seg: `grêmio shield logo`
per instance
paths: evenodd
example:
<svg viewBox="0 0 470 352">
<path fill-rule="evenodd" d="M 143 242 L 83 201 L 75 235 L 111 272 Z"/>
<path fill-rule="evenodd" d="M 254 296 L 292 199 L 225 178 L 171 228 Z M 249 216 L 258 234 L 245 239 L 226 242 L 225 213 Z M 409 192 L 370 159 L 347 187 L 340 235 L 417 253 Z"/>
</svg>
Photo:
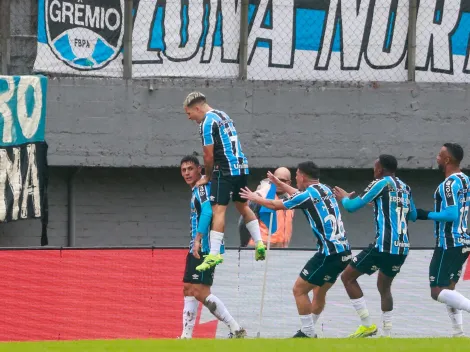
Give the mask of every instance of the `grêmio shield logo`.
<svg viewBox="0 0 470 352">
<path fill-rule="evenodd" d="M 122 47 L 124 31 L 124 0 L 45 0 L 46 29 L 49 45 L 57 58 L 71 67 L 80 70 L 94 70 L 102 68 L 117 57 Z"/>
</svg>

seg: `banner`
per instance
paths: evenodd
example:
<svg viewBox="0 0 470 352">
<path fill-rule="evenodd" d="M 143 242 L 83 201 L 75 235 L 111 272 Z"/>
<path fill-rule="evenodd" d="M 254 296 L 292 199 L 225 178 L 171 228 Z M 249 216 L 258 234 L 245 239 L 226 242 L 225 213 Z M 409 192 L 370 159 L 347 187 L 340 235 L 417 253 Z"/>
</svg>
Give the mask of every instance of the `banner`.
<svg viewBox="0 0 470 352">
<path fill-rule="evenodd" d="M 47 165 L 47 144 L 44 139 L 47 89 L 47 78 L 42 76 L 0 76 L 0 218 L 0 222 L 9 222 L 24 219 L 40 218 L 42 222 L 41 245 L 47 245 L 47 230 L 48 214 L 47 191 L 48 170 Z"/>
<path fill-rule="evenodd" d="M 84 73 L 88 75 L 96 75 L 114 77 L 122 77 L 123 72 L 122 61 L 122 48 L 124 32 L 124 0 L 38 0 L 38 44 L 37 55 L 34 67 L 35 72 L 49 72 L 69 74 L 77 74 Z"/>
<path fill-rule="evenodd" d="M 250 0 L 248 11 L 249 30 L 248 41 L 248 78 L 256 80 L 325 80 L 348 81 L 407 81 L 407 52 L 409 17 L 409 0 Z M 133 77 L 188 77 L 221 78 L 238 76 L 241 0 L 133 0 L 132 54 Z M 122 77 L 123 72 L 122 59 L 124 28 L 124 0 L 39 0 L 38 49 L 34 69 L 38 72 L 43 72 Z M 421 0 L 417 15 L 416 42 L 417 81 L 456 82 L 470 82 L 469 38 L 470 30 L 470 0 L 447 1 Z"/>
<path fill-rule="evenodd" d="M 188 249 L 80 249 L 48 250 L 0 250 L 0 295 L 2 299 L 2 318 L 0 322 L 0 341 L 160 338 L 177 338 L 182 333 L 183 291 L 182 281 Z M 430 294 L 428 270 L 433 250 L 412 250 L 393 283 L 392 292 L 394 298 L 393 321 L 393 337 L 451 337 L 452 327 L 445 305 L 432 300 Z M 265 262 L 255 262 L 253 250 L 227 250 L 224 256 L 224 263 L 216 267 L 212 292 L 223 302 L 230 313 L 247 331 L 249 339 L 255 337 L 259 327 L 259 317 Z M 262 338 L 290 338 L 301 326 L 292 290 L 300 271 L 315 251 L 272 250 L 270 254 L 261 331 Z M 340 277 L 327 294 L 326 307 L 315 326 L 319 337 L 345 338 L 360 326 L 360 320 L 345 291 Z M 227 338 L 228 328 L 214 317 L 207 308 L 200 303 L 193 338 Z M 364 293 L 372 321 L 381 329 L 381 315 L 380 296 L 377 290 L 377 274 L 361 276 L 358 281 Z M 461 279 L 455 288 L 465 296 L 470 298 L 470 269 L 464 265 Z"/>
</svg>

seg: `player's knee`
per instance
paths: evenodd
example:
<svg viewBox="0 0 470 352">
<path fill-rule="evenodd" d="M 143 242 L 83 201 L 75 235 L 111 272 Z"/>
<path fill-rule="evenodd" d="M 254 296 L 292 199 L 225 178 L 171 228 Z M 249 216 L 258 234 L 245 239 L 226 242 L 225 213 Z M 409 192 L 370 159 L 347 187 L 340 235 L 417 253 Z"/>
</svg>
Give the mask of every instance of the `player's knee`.
<svg viewBox="0 0 470 352">
<path fill-rule="evenodd" d="M 431 298 L 436 301 L 437 301 L 439 295 L 441 291 L 441 288 L 437 287 L 432 287 L 431 290 Z"/>
<path fill-rule="evenodd" d="M 341 275 L 341 279 L 344 285 L 350 285 L 354 280 L 348 273 L 347 271 L 343 271 Z"/>
<path fill-rule="evenodd" d="M 186 296 L 193 296 L 193 293 L 191 287 L 192 289 L 192 285 L 188 283 L 184 283 L 183 288 L 183 295 Z"/>
<path fill-rule="evenodd" d="M 304 293 L 301 287 L 296 283 L 293 287 L 292 292 L 295 298 L 296 297 L 303 295 Z"/>
</svg>

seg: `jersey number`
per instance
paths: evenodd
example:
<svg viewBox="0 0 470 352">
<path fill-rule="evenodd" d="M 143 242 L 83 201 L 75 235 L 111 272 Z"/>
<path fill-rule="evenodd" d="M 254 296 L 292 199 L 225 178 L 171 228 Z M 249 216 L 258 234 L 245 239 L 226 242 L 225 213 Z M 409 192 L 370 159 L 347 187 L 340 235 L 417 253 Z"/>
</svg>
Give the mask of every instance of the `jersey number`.
<svg viewBox="0 0 470 352">
<path fill-rule="evenodd" d="M 398 234 L 402 235 L 407 233 L 407 222 L 406 222 L 408 211 L 409 213 L 409 208 L 399 207 L 396 208 L 397 218 L 397 230 Z"/>
<path fill-rule="evenodd" d="M 231 142 L 232 149 L 234 156 L 238 158 L 239 156 L 239 152 L 237 146 L 238 148 L 238 137 L 237 135 L 233 136 L 233 135 L 229 137 Z"/>
<path fill-rule="evenodd" d="M 343 223 L 341 219 L 341 214 L 337 219 L 333 214 L 329 214 L 324 218 L 324 222 L 325 224 L 330 221 L 331 221 L 332 225 L 332 233 L 330 237 L 330 240 L 338 240 L 344 237 L 345 235 L 344 227 Z"/>
<path fill-rule="evenodd" d="M 466 233 L 467 229 L 466 222 L 469 209 L 469 206 L 462 206 L 460 210 L 459 229 L 461 229 L 461 233 Z"/>
</svg>

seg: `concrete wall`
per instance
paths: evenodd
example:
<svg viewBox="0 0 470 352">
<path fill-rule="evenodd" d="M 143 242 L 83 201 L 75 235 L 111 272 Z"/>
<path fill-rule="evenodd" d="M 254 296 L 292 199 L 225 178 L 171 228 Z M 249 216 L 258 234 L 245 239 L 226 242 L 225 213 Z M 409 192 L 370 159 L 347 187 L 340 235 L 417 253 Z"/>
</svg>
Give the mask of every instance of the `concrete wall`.
<svg viewBox="0 0 470 352">
<path fill-rule="evenodd" d="M 419 85 L 403 83 L 357 85 L 321 83 L 257 83 L 233 81 L 195 81 L 163 80 L 153 83 L 153 91 L 149 91 L 148 82 L 95 79 L 50 79 L 49 84 L 46 138 L 50 146 L 50 164 L 66 166 L 74 165 L 128 167 L 159 167 L 176 166 L 183 155 L 202 150 L 197 126 L 184 115 L 182 103 L 187 93 L 195 89 L 203 90 L 213 107 L 224 110 L 235 120 L 242 145 L 252 167 L 270 167 L 280 164 L 293 167 L 301 160 L 313 159 L 322 167 L 364 168 L 370 166 L 380 152 L 395 154 L 403 168 L 430 168 L 435 166 L 435 157 L 441 145 L 447 141 L 459 142 L 468 150 L 470 143 L 468 136 L 470 108 L 470 86 L 446 85 Z M 463 165 L 470 166 L 468 152 Z"/>
<path fill-rule="evenodd" d="M 176 168 L 143 169 L 95 168 L 84 168 L 75 177 L 76 204 L 76 246 L 122 246 L 126 245 L 157 246 L 187 246 L 189 242 L 189 207 L 190 191 Z M 53 167 L 50 171 L 49 200 L 49 243 L 53 246 L 67 246 L 67 178 L 71 171 L 66 168 Z M 40 246 L 40 220 L 23 220 L 0 225 L 0 247 L 23 246 Z M 430 170 L 409 170 L 400 172 L 399 176 L 411 185 L 417 206 L 431 209 L 433 192 L 442 178 L 438 171 Z M 353 246 L 366 246 L 374 239 L 374 226 L 372 209 L 368 207 L 354 214 L 349 214 L 343 211 L 343 218 L 348 236 Z M 350 191 L 360 192 L 371 180 L 372 170 L 333 169 L 323 171 L 322 181 L 331 185 L 339 185 Z M 297 210 L 294 225 L 294 233 L 290 247 L 305 247 L 312 248 L 316 242 L 303 214 Z M 412 246 L 433 247 L 432 222 L 421 222 L 409 224 Z M 226 243 L 230 246 L 237 246 L 239 242 L 236 211 L 233 205 L 228 210 L 226 234 Z M 250 186 L 255 187 L 257 182 L 266 174 L 266 169 L 258 169 L 252 174 Z"/>
</svg>

